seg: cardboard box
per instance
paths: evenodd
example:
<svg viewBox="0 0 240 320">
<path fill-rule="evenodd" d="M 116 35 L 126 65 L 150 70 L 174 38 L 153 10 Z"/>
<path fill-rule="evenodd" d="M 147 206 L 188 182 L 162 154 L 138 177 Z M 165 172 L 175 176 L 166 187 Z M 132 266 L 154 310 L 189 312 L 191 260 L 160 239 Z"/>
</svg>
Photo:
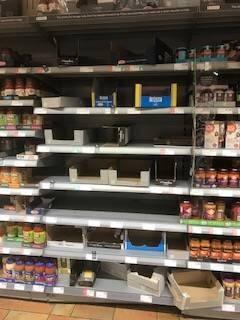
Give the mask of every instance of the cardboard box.
<svg viewBox="0 0 240 320">
<path fill-rule="evenodd" d="M 240 149 L 240 122 L 238 121 L 232 121 L 227 123 L 226 133 L 225 148 L 232 149 Z"/>
<path fill-rule="evenodd" d="M 99 248 L 122 249 L 123 249 L 124 246 L 123 241 L 124 234 L 123 234 L 122 230 L 106 228 L 87 228 L 89 229 L 85 229 L 85 231 L 84 235 L 86 243 L 88 247 Z"/>
<path fill-rule="evenodd" d="M 62 226 L 58 225 L 50 226 L 48 224 L 47 229 L 47 237 L 48 237 L 47 241 L 47 245 L 50 247 L 56 247 L 75 248 L 82 249 L 83 247 L 83 238 L 82 229 L 80 228 L 76 228 L 72 226 Z"/>
<path fill-rule="evenodd" d="M 161 295 L 165 287 L 166 268 L 160 268 L 160 267 L 154 269 L 152 274 L 151 276 L 145 275 L 143 270 L 143 274 L 138 272 L 129 272 L 127 276 L 127 282 L 128 286 L 137 289 L 145 291 L 148 293 L 158 296 L 162 296 Z M 146 266 L 141 266 L 144 267 Z"/>
<path fill-rule="evenodd" d="M 45 131 L 44 129 L 45 141 L 46 144 L 57 145 L 75 145 L 82 146 L 88 144 L 90 140 L 90 132 L 87 130 L 74 130 L 74 139 L 72 140 L 57 140 L 53 138 L 53 133 L 51 129 L 47 129 Z"/>
<path fill-rule="evenodd" d="M 216 121 L 206 121 L 205 124 L 204 144 L 204 148 L 215 149 L 217 149 L 223 146 L 225 131 L 225 126 L 224 122 Z"/>
<path fill-rule="evenodd" d="M 167 255 L 169 259 L 189 259 L 189 252 L 186 239 L 185 234 L 173 233 L 167 233 Z"/>
<path fill-rule="evenodd" d="M 67 108 L 73 108 L 82 107 L 83 105 L 83 103 L 81 99 L 77 97 L 66 97 L 62 96 L 60 97 L 52 97 L 42 98 L 42 107 L 45 108 Z"/>
<path fill-rule="evenodd" d="M 135 186 L 148 187 L 150 184 L 150 175 L 151 161 L 139 160 L 119 160 L 117 163 L 117 168 L 112 168 L 114 169 L 109 170 L 109 184 L 111 185 L 126 186 Z"/>
<path fill-rule="evenodd" d="M 127 279 L 127 277 L 128 265 L 119 263 L 109 262 L 101 262 L 101 271 L 112 276 L 116 278 L 121 279 L 126 281 Z"/>
<path fill-rule="evenodd" d="M 0 15 L 1 17 L 16 16 L 21 16 L 22 12 L 21 11 L 21 1 L 19 0 L 0 0 Z"/>
<path fill-rule="evenodd" d="M 168 275 L 169 285 L 168 283 L 169 289 L 173 295 L 175 305 L 181 310 L 190 310 L 204 308 L 212 308 L 221 306 L 223 304 L 224 296 L 224 290 L 220 283 L 214 276 L 212 272 L 206 271 L 198 271 L 200 270 L 192 271 L 175 271 Z"/>
<path fill-rule="evenodd" d="M 39 0 L 22 0 L 22 12 L 23 16 L 35 16 L 37 11 L 37 8 Z M 17 0 L 13 0 L 15 1 Z"/>
<path fill-rule="evenodd" d="M 130 250 L 151 251 L 155 251 L 163 253 L 167 252 L 166 251 L 166 233 L 164 232 L 155 231 L 133 230 L 126 230 L 125 250 Z"/>
<path fill-rule="evenodd" d="M 106 159 L 98 158 L 96 159 L 86 159 L 81 161 L 78 165 L 70 167 L 69 170 L 69 174 L 70 182 L 75 183 L 84 183 L 89 184 L 87 183 L 96 184 L 109 184 L 109 168 L 113 165 L 114 161 L 110 159 Z"/>
</svg>

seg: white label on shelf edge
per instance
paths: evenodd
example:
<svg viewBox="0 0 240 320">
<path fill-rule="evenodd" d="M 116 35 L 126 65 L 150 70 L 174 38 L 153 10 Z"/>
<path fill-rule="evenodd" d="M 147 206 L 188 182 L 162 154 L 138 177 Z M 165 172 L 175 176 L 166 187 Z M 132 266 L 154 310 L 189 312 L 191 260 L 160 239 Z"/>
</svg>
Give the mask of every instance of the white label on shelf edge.
<svg viewBox="0 0 240 320">
<path fill-rule="evenodd" d="M 9 254 L 10 252 L 10 248 L 4 248 L 3 246 L 2 251 L 2 253 L 5 254 Z"/>
<path fill-rule="evenodd" d="M 147 223 L 143 223 L 142 225 L 142 229 L 145 230 L 155 231 L 156 229 L 156 225 L 154 224 Z"/>
<path fill-rule="evenodd" d="M 202 227 L 198 226 L 190 226 L 189 224 L 188 228 L 188 232 L 191 233 L 202 234 L 203 232 L 202 231 Z"/>
<path fill-rule="evenodd" d="M 85 73 L 90 73 L 94 72 L 94 68 L 90 67 L 85 67 L 83 66 L 79 68 L 79 71 Z"/>
<path fill-rule="evenodd" d="M 25 215 L 27 216 L 23 217 L 24 219 L 22 220 L 25 220 L 27 222 L 35 222 L 37 219 L 36 220 L 37 216 Z"/>
<path fill-rule="evenodd" d="M 53 293 L 56 294 L 64 294 L 64 287 L 53 287 Z"/>
<path fill-rule="evenodd" d="M 152 296 L 144 295 L 140 295 L 140 301 L 146 303 L 152 303 Z"/>
<path fill-rule="evenodd" d="M 224 265 L 215 263 L 210 263 L 210 270 L 215 271 L 224 271 Z"/>
<path fill-rule="evenodd" d="M 164 261 L 164 265 L 170 267 L 176 267 L 177 265 L 177 261 L 175 260 L 171 260 L 165 259 Z"/>
<path fill-rule="evenodd" d="M 190 261 L 188 263 L 188 268 L 191 269 L 201 269 L 201 263 L 200 262 Z"/>
<path fill-rule="evenodd" d="M 6 289 L 7 287 L 7 283 L 3 282 L 0 282 L 0 289 Z"/>
<path fill-rule="evenodd" d="M 96 292 L 92 289 L 88 289 L 84 290 L 84 292 L 85 296 L 90 297 L 94 297 L 95 293 Z"/>
<path fill-rule="evenodd" d="M 224 233 L 222 228 L 220 227 L 212 227 L 214 228 L 210 228 L 210 230 L 209 234 L 216 235 L 223 235 L 223 233 Z"/>
<path fill-rule="evenodd" d="M 27 190 L 22 189 L 24 190 L 20 190 L 20 195 L 25 196 L 32 196 L 34 194 L 34 190 L 30 190 L 26 189 Z"/>
<path fill-rule="evenodd" d="M 92 253 L 88 253 L 85 255 L 85 259 L 88 260 L 93 261 L 97 261 L 98 259 L 97 260 L 97 255 L 92 256 L 94 255 Z"/>
<path fill-rule="evenodd" d="M 233 197 L 233 191 L 229 190 L 219 190 L 218 192 L 218 196 L 225 197 L 223 196 L 229 197 Z"/>
<path fill-rule="evenodd" d="M 162 194 L 163 192 L 162 188 L 158 186 L 150 186 L 149 189 L 150 193 Z"/>
<path fill-rule="evenodd" d="M 123 223 L 121 222 L 113 221 L 111 222 L 110 223 L 110 228 L 122 229 L 123 227 Z"/>
<path fill-rule="evenodd" d="M 125 257 L 125 263 L 130 264 L 137 264 L 138 262 L 137 258 L 135 257 Z"/>
<path fill-rule="evenodd" d="M 14 288 L 15 290 L 24 291 L 25 289 L 25 285 L 23 284 L 14 284 Z"/>
<path fill-rule="evenodd" d="M 43 293 L 45 289 L 46 288 L 42 285 L 33 285 L 32 287 L 32 291 L 35 292 L 39 292 Z"/>
<path fill-rule="evenodd" d="M 101 291 L 96 291 L 96 298 L 107 299 L 108 297 L 107 292 Z"/>
<path fill-rule="evenodd" d="M 91 227 L 100 227 L 101 225 L 101 221 L 97 220 L 88 220 L 88 226 Z"/>
<path fill-rule="evenodd" d="M 236 272 L 240 273 L 240 265 L 234 265 L 233 267 L 233 271 Z"/>
<path fill-rule="evenodd" d="M 55 217 L 47 217 L 49 216 L 45 217 L 46 224 L 47 223 L 52 224 L 56 224 L 57 222 L 57 218 Z"/>
<path fill-rule="evenodd" d="M 223 304 L 222 307 L 222 311 L 231 312 L 235 312 L 236 308 L 234 304 Z"/>
<path fill-rule="evenodd" d="M 23 106 L 23 102 L 22 101 L 14 100 L 12 102 L 11 100 L 11 105 L 14 106 Z"/>
<path fill-rule="evenodd" d="M 37 18 L 36 16 L 36 21 L 46 21 L 47 20 L 47 16 L 38 16 Z"/>
</svg>

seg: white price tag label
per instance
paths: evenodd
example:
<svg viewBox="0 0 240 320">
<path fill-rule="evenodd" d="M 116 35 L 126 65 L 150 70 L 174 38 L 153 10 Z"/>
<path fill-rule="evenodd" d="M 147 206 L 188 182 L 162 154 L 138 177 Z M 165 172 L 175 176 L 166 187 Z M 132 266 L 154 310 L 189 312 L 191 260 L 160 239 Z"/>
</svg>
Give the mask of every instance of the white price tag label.
<svg viewBox="0 0 240 320">
<path fill-rule="evenodd" d="M 74 190 L 79 191 L 93 191 L 93 190 L 92 186 L 81 184 L 83 185 L 77 184 L 78 185 L 74 186 Z"/>
<path fill-rule="evenodd" d="M 223 304 L 222 307 L 222 311 L 229 312 L 235 312 L 236 308 L 237 307 L 233 304 Z"/>
<path fill-rule="evenodd" d="M 80 73 L 81 72 L 86 73 L 90 73 L 94 72 L 94 68 L 90 67 L 83 67 L 85 66 L 79 68 Z"/>
<path fill-rule="evenodd" d="M 198 226 L 188 226 L 188 232 L 191 233 L 202 234 L 202 227 Z"/>
<path fill-rule="evenodd" d="M 47 20 L 47 16 L 38 16 L 37 18 L 36 16 L 36 21 L 46 21 Z"/>
<path fill-rule="evenodd" d="M 23 255 L 32 255 L 32 250 L 30 249 L 26 249 L 28 248 L 22 250 Z"/>
<path fill-rule="evenodd" d="M 81 147 L 81 153 L 92 154 L 94 154 L 96 150 L 96 148 L 94 147 Z"/>
<path fill-rule="evenodd" d="M 191 195 L 202 196 L 204 195 L 204 190 L 197 189 L 193 188 L 191 191 Z"/>
<path fill-rule="evenodd" d="M 10 248 L 4 248 L 4 246 L 2 249 L 2 253 L 5 254 L 10 254 Z"/>
<path fill-rule="evenodd" d="M 97 261 L 98 259 L 97 260 L 97 255 L 90 253 L 89 253 L 85 255 L 85 259 L 88 260 L 93 261 Z"/>
<path fill-rule="evenodd" d="M 165 259 L 164 261 L 164 265 L 170 267 L 176 267 L 177 266 L 177 262 L 178 261 L 174 260 Z"/>
<path fill-rule="evenodd" d="M 38 146 L 37 149 L 38 152 L 49 153 L 50 151 L 50 147 L 47 147 L 43 145 L 42 146 Z"/>
<path fill-rule="evenodd" d="M 140 295 L 140 301 L 146 303 L 152 303 L 152 296 L 146 295 Z"/>
<path fill-rule="evenodd" d="M 64 294 L 64 287 L 53 287 L 53 293 L 56 294 Z"/>
<path fill-rule="evenodd" d="M 32 287 L 32 291 L 35 292 L 39 292 L 43 293 L 45 289 L 46 288 L 42 285 L 33 285 Z"/>
<path fill-rule="evenodd" d="M 112 72 L 121 72 L 122 71 L 122 67 L 120 66 L 112 66 Z"/>
<path fill-rule="evenodd" d="M 20 291 L 24 291 L 25 289 L 25 285 L 23 284 L 14 284 L 14 289 Z"/>
<path fill-rule="evenodd" d="M 36 221 L 36 217 L 34 216 L 28 215 L 24 217 L 24 219 L 27 223 L 28 222 L 32 223 Z"/>
<path fill-rule="evenodd" d="M 143 223 L 142 225 L 142 229 L 145 230 L 155 231 L 156 229 L 156 225 L 155 224 L 147 223 Z"/>
<path fill-rule="evenodd" d="M 88 110 L 84 108 L 77 108 L 76 110 L 76 114 L 90 114 L 90 110 Z"/>
<path fill-rule="evenodd" d="M 110 228 L 118 229 L 122 229 L 123 227 L 123 223 L 121 222 L 114 221 L 110 222 Z"/>
<path fill-rule="evenodd" d="M 34 190 L 24 189 L 26 190 L 22 189 L 20 191 L 20 195 L 25 196 L 30 196 L 34 195 Z"/>
<path fill-rule="evenodd" d="M 200 262 L 190 261 L 188 263 L 188 268 L 191 269 L 201 269 L 201 263 Z"/>
<path fill-rule="evenodd" d="M 11 221 L 11 216 L 5 215 L 0 215 L 0 221 Z"/>
<path fill-rule="evenodd" d="M 234 265 L 233 268 L 233 272 L 235 272 L 240 273 L 240 265 Z"/>
<path fill-rule="evenodd" d="M 219 190 L 218 192 L 218 196 L 223 197 L 233 197 L 234 195 L 233 191 L 229 190 Z"/>
<path fill-rule="evenodd" d="M 100 291 L 96 291 L 96 298 L 107 299 L 108 297 L 107 292 Z"/>
<path fill-rule="evenodd" d="M 219 108 L 218 111 L 219 114 L 233 114 L 233 109 L 229 108 Z"/>
<path fill-rule="evenodd" d="M 12 107 L 13 106 L 23 106 L 23 102 L 22 101 L 14 100 L 11 102 Z"/>
<path fill-rule="evenodd" d="M 150 186 L 149 188 L 149 192 L 152 193 L 158 194 L 162 194 L 163 192 L 162 188 L 157 186 Z"/>
<path fill-rule="evenodd" d="M 211 70 L 211 64 L 209 62 L 205 62 L 204 65 L 204 71 L 208 71 Z"/>
<path fill-rule="evenodd" d="M 28 164 L 24 161 L 18 160 L 19 161 L 14 161 L 14 166 L 19 167 L 26 167 L 27 165 Z"/>
<path fill-rule="evenodd" d="M 57 224 L 57 218 L 55 217 L 47 217 L 49 216 L 45 217 L 45 220 L 47 224 Z"/>
<path fill-rule="evenodd" d="M 100 227 L 101 225 L 101 221 L 97 220 L 88 220 L 88 226 L 91 227 Z"/>
<path fill-rule="evenodd" d="M 84 289 L 84 296 L 90 297 L 94 297 L 95 293 L 96 292 L 92 289 Z"/>
<path fill-rule="evenodd" d="M 133 72 L 140 71 L 141 69 L 141 67 L 137 65 L 130 65 L 129 68 L 130 71 Z"/>
<path fill-rule="evenodd" d="M 135 257 L 125 257 L 125 263 L 130 264 L 137 264 L 138 262 L 137 258 Z"/>
<path fill-rule="evenodd" d="M 240 236 L 240 229 L 232 229 L 231 232 L 232 235 L 235 236 Z"/>
<path fill-rule="evenodd" d="M 1 282 L 0 283 L 0 289 L 6 289 L 7 287 L 7 283 Z"/>
<path fill-rule="evenodd" d="M 224 271 L 224 265 L 215 263 L 210 263 L 210 270 L 215 271 Z"/>
<path fill-rule="evenodd" d="M 174 66 L 174 70 L 178 71 L 182 71 L 189 70 L 189 63 L 175 63 Z"/>
<path fill-rule="evenodd" d="M 210 231 L 212 235 L 223 235 L 223 229 L 219 227 L 213 227 L 215 228 L 210 228 Z"/>
<path fill-rule="evenodd" d="M 235 157 L 238 156 L 239 153 L 238 152 L 234 150 L 230 150 L 224 149 L 225 150 L 221 150 L 223 151 L 221 152 L 223 156 L 231 157 Z"/>
</svg>

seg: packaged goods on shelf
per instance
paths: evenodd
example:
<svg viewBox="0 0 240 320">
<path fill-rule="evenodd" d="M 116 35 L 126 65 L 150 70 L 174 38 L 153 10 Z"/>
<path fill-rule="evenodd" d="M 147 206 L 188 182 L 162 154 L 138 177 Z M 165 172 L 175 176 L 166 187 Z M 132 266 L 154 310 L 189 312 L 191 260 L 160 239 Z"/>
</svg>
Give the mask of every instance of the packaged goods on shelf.
<svg viewBox="0 0 240 320">
<path fill-rule="evenodd" d="M 12 49 L 10 48 L 1 48 L 0 51 L 0 67 L 26 67 L 31 66 L 32 60 L 32 56 L 29 54 L 20 54 Z"/>
<path fill-rule="evenodd" d="M 42 129 L 42 123 L 43 125 L 42 117 L 38 115 L 27 114 L 27 113 L 20 115 L 19 113 L 15 113 L 11 110 L 7 110 L 6 112 L 1 111 L 0 116 L 0 129 L 5 130 L 15 130 L 19 129 L 19 130 L 23 129 L 27 129 L 38 130 Z"/>
<path fill-rule="evenodd" d="M 166 158 L 164 162 L 164 160 L 159 161 L 155 160 L 154 163 L 154 180 L 156 184 L 164 186 L 173 186 L 176 184 L 177 180 L 177 162 L 173 159 Z"/>
<path fill-rule="evenodd" d="M 191 201 L 184 201 L 180 203 L 180 222 L 186 224 L 200 225 L 204 226 L 235 227 L 240 227 L 240 206 L 239 202 L 234 202 L 229 205 L 222 200 L 218 201 L 209 201 L 207 200 L 203 201 L 197 200 Z"/>
<path fill-rule="evenodd" d="M 64 140 L 54 139 L 53 134 L 53 130 L 49 129 L 45 129 L 47 130 L 44 130 L 45 140 L 46 144 L 55 145 L 76 145 L 80 146 L 88 144 L 90 139 L 90 134 L 89 130 L 74 130 L 73 133 L 73 140 Z"/>
<path fill-rule="evenodd" d="M 194 177 L 194 186 L 198 188 L 200 187 L 205 188 L 237 188 L 239 187 L 240 177 L 239 169 L 237 168 L 228 169 L 222 168 L 218 170 L 214 168 L 198 168 L 195 170 Z"/>
<path fill-rule="evenodd" d="M 96 279 L 96 275 L 98 272 L 100 268 L 100 264 L 99 262 L 85 261 L 83 264 L 83 266 L 77 282 L 79 286 L 88 287 L 93 287 L 94 284 Z"/>
<path fill-rule="evenodd" d="M 69 167 L 69 176 L 70 182 L 75 183 L 83 183 L 104 184 L 109 184 L 109 172 L 110 168 L 114 165 L 114 160 L 110 159 L 105 159 L 99 158 L 93 159 L 89 159 L 81 160 L 78 165 L 76 161 L 75 161 L 77 165 Z"/>
<path fill-rule="evenodd" d="M 167 86 L 157 86 L 153 87 L 153 86 L 148 87 L 143 85 L 139 83 L 135 84 L 135 107 L 138 108 L 160 108 L 177 107 L 177 98 L 178 92 L 176 83 L 172 83 L 171 85 Z"/>
<path fill-rule="evenodd" d="M 38 15 L 49 14 L 62 14 L 66 13 L 66 9 L 65 5 L 66 1 L 64 0 L 39 0 L 39 2 L 36 9 L 37 9 L 37 13 Z"/>
<path fill-rule="evenodd" d="M 24 143 L 24 148 L 23 146 L 24 151 L 16 154 L 16 159 L 21 160 L 39 160 L 44 158 L 48 156 L 47 154 L 36 154 L 36 150 L 37 146 L 35 141 L 31 141 L 31 140 L 29 141 Z"/>
<path fill-rule="evenodd" d="M 211 272 L 207 271 L 172 271 L 168 276 L 168 286 L 170 290 L 173 295 L 174 300 L 174 304 L 181 310 L 190 310 L 204 308 L 212 308 L 222 306 L 224 297 L 224 291 L 220 283 L 214 276 Z"/>
<path fill-rule="evenodd" d="M 204 147 L 206 148 L 213 149 L 217 149 L 223 147 L 224 143 L 225 130 L 225 126 L 224 122 L 216 121 L 209 121 L 205 122 L 205 128 L 204 143 Z"/>
<path fill-rule="evenodd" d="M 225 148 L 234 149 L 240 149 L 240 122 L 238 121 L 232 121 L 227 123 L 226 130 Z"/>
<path fill-rule="evenodd" d="M 197 62 L 203 62 L 226 61 L 240 61 L 240 41 L 236 40 L 228 41 L 230 40 L 225 40 L 220 43 L 216 45 L 208 44 L 203 46 L 199 49 L 195 49 L 191 48 L 189 49 L 185 47 L 180 47 L 176 49 L 176 55 L 175 53 L 177 63 L 183 63 L 191 61 L 194 61 L 195 57 Z"/>
<path fill-rule="evenodd" d="M 11 188 L 19 188 L 22 186 L 26 186 L 31 184 L 33 180 L 31 168 L 26 168 L 22 169 L 11 167 L 13 168 L 3 167 L 1 168 L 0 169 L 0 186 L 3 186 Z"/>
<path fill-rule="evenodd" d="M 209 261 L 229 263 L 235 263 L 233 262 L 240 263 L 240 242 L 235 240 L 236 241 L 228 240 L 216 239 L 205 237 L 199 238 L 190 238 L 189 242 L 190 258 L 191 260 L 204 261 Z"/>
<path fill-rule="evenodd" d="M 155 251 L 165 253 L 166 251 L 166 233 L 164 232 L 153 231 L 133 230 L 126 230 L 125 250 L 132 250 L 151 251 Z"/>
<path fill-rule="evenodd" d="M 51 247 L 56 247 L 75 248 L 82 249 L 83 247 L 83 236 L 82 229 L 77 227 L 67 226 L 55 225 L 53 226 L 47 225 L 47 245 Z"/>
<path fill-rule="evenodd" d="M 42 107 L 45 108 L 55 109 L 56 108 L 75 108 L 83 106 L 83 102 L 80 98 L 76 97 L 69 97 L 62 96 L 58 97 L 46 97 L 41 99 L 42 101 Z"/>
<path fill-rule="evenodd" d="M 99 80 L 95 80 L 93 83 L 91 94 L 92 107 L 99 107 L 112 108 L 117 107 L 117 90 L 116 85 L 114 81 L 107 86 L 105 86 L 105 82 L 100 82 Z"/>
<path fill-rule="evenodd" d="M 147 187 L 151 184 L 150 183 L 151 161 L 147 160 L 132 160 L 122 159 L 117 161 L 117 166 L 113 166 L 109 171 L 109 185 L 128 186 L 138 186 Z"/>
<path fill-rule="evenodd" d="M 22 256 L 18 257 L 4 256 L 6 257 L 2 257 L 2 268 L 0 271 L 0 282 L 20 283 L 34 285 L 52 286 L 56 285 L 57 281 L 57 269 L 56 260 L 52 259 L 31 258 Z"/>
<path fill-rule="evenodd" d="M 200 5 L 201 3 L 200 9 L 202 10 L 213 11 L 226 10 L 230 9 L 231 10 L 235 9 L 236 10 L 238 9 L 237 4 L 238 6 L 239 2 L 238 0 L 201 0 Z"/>
<path fill-rule="evenodd" d="M 117 249 L 123 249 L 124 247 L 124 233 L 123 231 L 119 229 L 101 228 L 96 228 L 92 227 L 84 230 L 84 234 L 85 242 L 88 247 L 104 248 Z"/>
<path fill-rule="evenodd" d="M 224 289 L 225 301 L 231 303 L 235 303 L 235 302 L 240 300 L 240 278 L 238 275 L 232 274 L 222 274 L 222 284 Z"/>
<path fill-rule="evenodd" d="M 165 287 L 165 285 L 166 269 L 158 267 L 159 268 L 153 268 L 145 266 L 131 266 L 131 270 L 128 272 L 127 277 L 127 283 L 129 287 L 135 288 L 157 296 L 161 296 L 162 293 Z"/>
<path fill-rule="evenodd" d="M 57 259 L 58 273 L 58 281 L 62 284 L 60 285 L 69 286 L 75 286 L 77 282 L 77 280 L 83 267 L 84 262 L 76 260 L 69 259 L 63 258 L 59 258 Z"/>
<path fill-rule="evenodd" d="M 101 270 L 102 272 L 114 277 L 115 278 L 119 279 L 124 280 L 126 281 L 127 279 L 128 265 L 119 263 L 109 262 L 101 262 Z"/>
</svg>

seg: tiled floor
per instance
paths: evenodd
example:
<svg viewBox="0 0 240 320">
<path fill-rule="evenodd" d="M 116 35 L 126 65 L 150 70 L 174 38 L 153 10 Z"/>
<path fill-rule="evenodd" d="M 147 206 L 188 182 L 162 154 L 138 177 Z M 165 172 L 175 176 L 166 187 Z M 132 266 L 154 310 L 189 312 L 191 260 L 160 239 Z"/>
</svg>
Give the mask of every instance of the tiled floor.
<svg viewBox="0 0 240 320">
<path fill-rule="evenodd" d="M 172 308 L 160 308 L 137 306 L 123 306 L 114 305 L 108 306 L 104 305 L 72 304 L 54 304 L 11 299 L 0 298 L 0 320 L 180 320 L 180 316 L 176 310 Z"/>
</svg>

